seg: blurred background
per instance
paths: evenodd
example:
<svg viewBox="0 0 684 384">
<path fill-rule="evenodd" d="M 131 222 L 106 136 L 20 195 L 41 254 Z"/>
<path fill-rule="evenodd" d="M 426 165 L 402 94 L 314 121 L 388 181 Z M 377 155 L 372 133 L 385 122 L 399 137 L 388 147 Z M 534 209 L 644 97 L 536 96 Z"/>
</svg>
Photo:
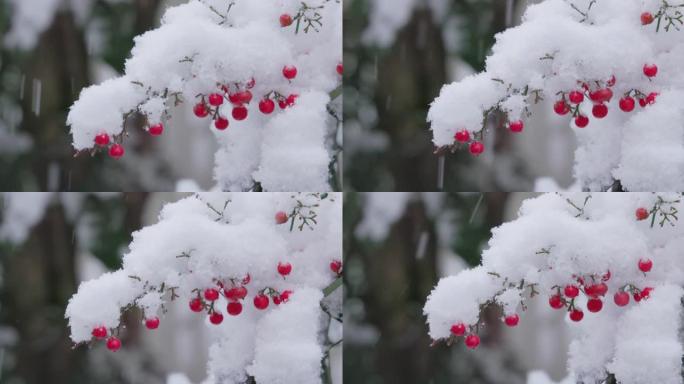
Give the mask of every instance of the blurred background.
<svg viewBox="0 0 684 384">
<path fill-rule="evenodd" d="M 484 154 L 474 159 L 466 149 L 441 157 L 434 154 L 430 130 L 426 121 L 428 107 L 444 85 L 483 70 L 496 33 L 518 24 L 523 11 L 537 0 L 345 0 L 344 24 L 345 28 L 344 41 L 345 191 L 513 191 L 552 190 L 572 185 L 572 167 L 575 138 L 564 119 L 553 114 L 548 100 L 531 109 L 536 118 L 527 121 L 524 134 L 512 135 L 501 128 L 504 119 L 490 119 Z"/>
<path fill-rule="evenodd" d="M 441 344 L 432 347 L 422 309 L 429 294 L 440 278 L 451 275 L 480 263 L 480 254 L 490 237 L 492 228 L 515 218 L 522 201 L 535 195 L 527 193 L 345 193 L 344 223 L 345 239 L 345 268 L 344 383 L 392 384 L 427 383 L 439 384 L 476 383 L 489 384 L 550 383 L 565 379 L 569 336 L 563 313 L 553 311 L 544 300 L 533 300 L 521 317 L 520 324 L 514 328 L 506 327 L 501 320 L 502 314 L 499 308 L 489 308 L 482 314 L 487 327 L 480 334 L 483 343 L 475 350 L 469 350 L 460 342 L 450 347 Z"/>
<path fill-rule="evenodd" d="M 183 179 L 191 179 L 204 190 L 212 186 L 213 155 L 216 141 L 208 128 L 199 121 L 191 118 L 185 108 L 176 109 L 161 138 L 154 138 L 140 130 L 134 130 L 126 147 L 126 156 L 116 161 L 101 153 L 91 158 L 87 153 L 75 158 L 69 130 L 65 123 L 68 109 L 77 98 L 82 88 L 120 75 L 133 44 L 133 37 L 156 27 L 165 8 L 187 1 L 180 0 L 0 0 L 0 181 L 0 189 L 7 191 L 39 190 L 45 191 L 173 191 Z"/>
<path fill-rule="evenodd" d="M 141 323 L 142 314 L 135 310 L 127 311 L 123 318 L 125 329 L 121 334 L 123 349 L 115 353 L 108 351 L 103 343 L 74 347 L 69 337 L 68 323 L 64 316 L 68 300 L 76 291 L 80 282 L 100 276 L 104 272 L 120 268 L 122 255 L 126 252 L 133 231 L 156 222 L 162 206 L 188 195 L 177 193 L 0 193 L 0 384 L 109 384 L 183 384 L 198 383 L 205 379 L 209 347 L 212 342 L 212 332 L 208 325 L 187 309 L 187 301 L 171 301 L 157 331 L 148 331 Z M 330 353 L 332 383 L 341 383 L 341 347 L 334 347 Z"/>
</svg>

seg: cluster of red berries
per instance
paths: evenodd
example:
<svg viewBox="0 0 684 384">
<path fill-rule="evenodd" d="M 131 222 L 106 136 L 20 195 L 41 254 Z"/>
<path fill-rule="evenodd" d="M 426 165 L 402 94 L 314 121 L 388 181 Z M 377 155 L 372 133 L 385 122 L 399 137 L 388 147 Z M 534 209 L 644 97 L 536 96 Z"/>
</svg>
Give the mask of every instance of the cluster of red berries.
<svg viewBox="0 0 684 384">
<path fill-rule="evenodd" d="M 475 140 L 471 141 L 471 136 L 469 131 L 464 129 L 456 132 L 454 137 L 457 142 L 464 144 L 470 142 L 469 146 L 469 150 L 472 155 L 477 156 L 484 152 L 484 145 L 481 141 Z"/>
<path fill-rule="evenodd" d="M 106 345 L 108 349 L 114 352 L 121 348 L 121 342 L 118 337 L 112 335 L 108 337 L 108 331 L 106 327 L 102 326 L 97 326 L 92 331 L 92 336 L 98 339 L 106 339 Z"/>
</svg>

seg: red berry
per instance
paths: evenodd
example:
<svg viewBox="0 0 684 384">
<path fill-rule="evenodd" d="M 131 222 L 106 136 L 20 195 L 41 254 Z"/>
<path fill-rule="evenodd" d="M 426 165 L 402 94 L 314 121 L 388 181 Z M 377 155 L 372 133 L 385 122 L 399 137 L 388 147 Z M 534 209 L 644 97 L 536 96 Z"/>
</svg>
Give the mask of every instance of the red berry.
<svg viewBox="0 0 684 384">
<path fill-rule="evenodd" d="M 343 75 L 343 65 L 342 63 L 338 63 L 336 67 L 336 71 L 339 75 Z"/>
<path fill-rule="evenodd" d="M 96 135 L 94 140 L 97 145 L 101 146 L 105 146 L 109 144 L 110 140 L 110 139 L 109 135 L 108 135 L 104 133 Z"/>
<path fill-rule="evenodd" d="M 248 291 L 247 290 L 244 286 L 240 286 L 236 288 L 237 299 L 244 299 L 247 295 Z"/>
<path fill-rule="evenodd" d="M 583 115 L 578 115 L 575 119 L 575 125 L 579 128 L 583 128 L 587 126 L 589 122 L 589 118 Z"/>
<path fill-rule="evenodd" d="M 291 94 L 286 98 L 286 102 L 288 106 L 293 106 L 299 96 L 296 94 Z"/>
<path fill-rule="evenodd" d="M 557 309 L 563 308 L 565 304 L 563 300 L 560 295 L 552 295 L 549 299 L 549 304 L 552 308 Z"/>
<path fill-rule="evenodd" d="M 201 299 L 199 298 L 195 298 L 191 300 L 189 304 L 190 309 L 194 312 L 200 312 L 203 310 L 204 306 L 204 305 Z"/>
<path fill-rule="evenodd" d="M 609 87 L 613 87 L 615 85 L 616 81 L 616 79 L 614 75 L 610 75 L 612 76 L 607 80 L 606 85 Z"/>
<path fill-rule="evenodd" d="M 466 337 L 465 342 L 466 346 L 471 349 L 473 349 L 477 348 L 480 343 L 480 339 L 478 335 L 471 334 Z"/>
<path fill-rule="evenodd" d="M 645 64 L 643 68 L 643 71 L 644 75 L 650 78 L 656 76 L 658 71 L 658 68 L 656 64 Z"/>
<path fill-rule="evenodd" d="M 642 297 L 640 293 L 638 292 L 634 292 L 633 296 L 635 301 L 638 302 L 640 302 L 642 299 Z"/>
<path fill-rule="evenodd" d="M 554 105 L 554 112 L 559 115 L 565 115 L 570 112 L 570 109 L 563 100 L 558 100 Z M 511 125 L 511 130 L 513 130 L 512 127 Z"/>
<path fill-rule="evenodd" d="M 519 322 L 519 316 L 516 314 L 511 314 L 513 315 L 506 316 L 504 320 L 506 325 L 510 327 L 515 327 Z"/>
<path fill-rule="evenodd" d="M 626 306 L 629 302 L 630 297 L 628 293 L 623 291 L 619 291 L 621 292 L 617 292 L 614 296 L 614 301 L 616 305 L 621 307 Z"/>
<path fill-rule="evenodd" d="M 484 144 L 479 141 L 474 141 L 469 145 L 469 150 L 472 155 L 477 156 L 484 152 Z"/>
<path fill-rule="evenodd" d="M 290 296 L 293 292 L 289 290 L 287 290 L 282 292 L 279 298 L 280 298 L 281 302 L 283 302 L 283 303 L 288 301 Z"/>
<path fill-rule="evenodd" d="M 653 264 L 653 262 L 649 259 L 640 259 L 638 263 L 638 269 L 645 273 L 651 271 Z"/>
<path fill-rule="evenodd" d="M 225 130 L 229 125 L 229 120 L 224 117 L 220 116 L 218 117 L 217 117 L 214 123 L 216 129 L 221 130 Z"/>
<path fill-rule="evenodd" d="M 637 220 L 643 220 L 647 219 L 650 215 L 649 211 L 645 208 L 641 207 L 636 210 L 636 216 Z"/>
<path fill-rule="evenodd" d="M 608 113 L 608 109 L 606 105 L 604 104 L 595 104 L 592 109 L 592 113 L 594 117 L 599 118 L 604 118 Z"/>
<path fill-rule="evenodd" d="M 160 123 L 150 126 L 148 132 L 153 136 L 158 136 L 162 134 L 164 128 L 162 123 Z"/>
<path fill-rule="evenodd" d="M 207 116 L 209 112 L 204 103 L 199 103 L 194 106 L 193 111 L 196 116 L 202 118 Z"/>
<path fill-rule="evenodd" d="M 564 288 L 564 293 L 566 297 L 570 298 L 574 298 L 578 296 L 579 294 L 579 289 L 577 286 L 573 285 L 569 285 Z"/>
<path fill-rule="evenodd" d="M 287 222 L 288 220 L 288 215 L 283 211 L 278 211 L 275 216 L 276 225 L 277 224 L 283 224 Z"/>
<path fill-rule="evenodd" d="M 652 287 L 645 287 L 641 292 L 641 297 L 644 299 L 648 299 L 650 296 L 650 294 L 653 289 Z"/>
<path fill-rule="evenodd" d="M 252 89 L 255 85 L 256 84 L 256 80 L 253 78 L 251 78 L 246 84 L 246 88 L 248 89 Z"/>
<path fill-rule="evenodd" d="M 570 319 L 575 322 L 578 322 L 582 320 L 584 316 L 584 313 L 580 310 L 574 309 L 576 310 L 572 310 L 569 315 Z"/>
<path fill-rule="evenodd" d="M 594 313 L 598 312 L 602 309 L 603 305 L 602 301 L 599 299 L 589 299 L 587 303 L 587 308 L 590 312 Z"/>
<path fill-rule="evenodd" d="M 246 285 L 250 283 L 251 281 L 251 275 L 249 273 L 242 279 L 241 283 L 244 285 Z"/>
<path fill-rule="evenodd" d="M 224 317 L 223 316 L 220 312 L 215 311 L 211 313 L 211 314 L 209 317 L 210 322 L 215 325 L 221 324 L 223 320 Z"/>
<path fill-rule="evenodd" d="M 330 264 L 330 268 L 334 273 L 339 274 L 342 269 L 342 262 L 339 260 L 333 260 Z"/>
<path fill-rule="evenodd" d="M 269 304 L 269 297 L 263 294 L 258 294 L 260 295 L 255 296 L 253 301 L 254 305 L 257 309 L 263 310 L 267 308 Z"/>
<path fill-rule="evenodd" d="M 237 93 L 236 95 L 240 102 L 240 103 L 249 104 L 251 101 L 253 97 L 252 92 L 248 90 L 244 90 L 242 91 Z"/>
<path fill-rule="evenodd" d="M 524 125 L 522 121 L 521 120 L 517 120 L 509 123 L 509 128 L 512 132 L 516 132 L 517 133 L 522 132 Z"/>
<path fill-rule="evenodd" d="M 231 316 L 235 316 L 239 315 L 242 311 L 242 305 L 241 303 L 236 301 L 237 302 L 232 302 L 228 303 L 227 307 L 227 311 Z"/>
<path fill-rule="evenodd" d="M 652 13 L 648 12 L 643 12 L 640 17 L 642 25 L 646 25 L 650 24 L 654 21 L 654 17 Z"/>
<path fill-rule="evenodd" d="M 607 285 L 604 283 L 598 283 L 600 284 L 595 284 L 593 287 L 593 291 L 595 296 L 605 296 L 606 292 L 607 294 L 608 289 Z"/>
<path fill-rule="evenodd" d="M 237 93 L 232 93 L 228 95 L 228 98 L 232 105 L 240 105 L 240 97 L 239 92 L 235 92 Z"/>
<path fill-rule="evenodd" d="M 289 80 L 291 80 L 295 78 L 297 74 L 297 68 L 294 66 L 288 65 L 283 68 L 282 72 L 284 77 L 288 79 Z"/>
<path fill-rule="evenodd" d="M 96 337 L 94 338 L 99 338 L 101 339 L 106 337 L 107 335 L 107 331 L 106 327 L 102 326 L 98 326 L 100 327 L 95 327 L 92 331 L 92 336 Z"/>
<path fill-rule="evenodd" d="M 584 95 L 582 92 L 578 91 L 571 91 L 568 95 L 568 97 L 571 103 L 576 104 L 577 104 L 581 103 L 584 99 Z"/>
<path fill-rule="evenodd" d="M 630 96 L 626 96 L 622 98 L 621 98 L 619 102 L 619 106 L 622 111 L 627 112 L 631 112 L 635 107 L 635 99 Z"/>
<path fill-rule="evenodd" d="M 228 300 L 235 301 L 239 300 L 240 299 L 240 295 L 238 289 L 239 288 L 234 287 L 229 289 L 224 289 L 224 294 Z"/>
<path fill-rule="evenodd" d="M 611 276 L 611 272 L 609 269 L 602 277 L 602 281 L 609 281 L 612 275 Z"/>
<path fill-rule="evenodd" d="M 235 106 L 232 111 L 232 115 L 234 119 L 240 121 L 246 119 L 248 114 L 248 109 L 243 106 Z"/>
<path fill-rule="evenodd" d="M 464 335 L 466 330 L 466 326 L 462 323 L 459 323 L 452 325 L 450 330 L 453 335 L 458 336 L 462 336 Z"/>
<path fill-rule="evenodd" d="M 115 144 L 110 147 L 109 152 L 109 156 L 116 159 L 121 158 L 124 154 L 124 147 L 119 144 Z"/>
<path fill-rule="evenodd" d="M 283 99 L 278 100 L 278 104 L 281 109 L 284 109 L 288 107 L 286 99 L 282 98 Z"/>
<path fill-rule="evenodd" d="M 209 104 L 213 106 L 220 106 L 223 102 L 223 97 L 221 94 L 217 93 L 213 93 L 208 96 L 208 98 Z"/>
<path fill-rule="evenodd" d="M 658 95 L 658 93 L 656 92 L 651 92 L 645 99 L 646 104 L 650 105 L 655 103 L 656 99 L 656 98 Z"/>
<path fill-rule="evenodd" d="M 468 142 L 470 139 L 470 132 L 464 129 L 456 132 L 454 137 L 456 141 L 463 143 Z"/>
<path fill-rule="evenodd" d="M 275 305 L 280 305 L 282 301 L 280 297 L 281 296 L 275 296 L 272 298 Z"/>
<path fill-rule="evenodd" d="M 107 341 L 106 345 L 108 349 L 114 352 L 120 349 L 121 345 L 120 341 L 117 337 L 111 336 Z"/>
<path fill-rule="evenodd" d="M 204 291 L 204 298 L 209 301 L 214 301 L 218 299 L 219 297 L 219 291 L 213 288 L 209 288 Z"/>
<path fill-rule="evenodd" d="M 293 22 L 293 17 L 288 14 L 282 14 L 279 19 L 281 27 L 286 27 L 290 26 Z"/>
<path fill-rule="evenodd" d="M 641 99 L 638 99 L 639 104 L 643 109 L 647 104 L 647 102 L 645 98 L 640 98 Z"/>
<path fill-rule="evenodd" d="M 596 103 L 601 103 L 610 101 L 612 99 L 613 93 L 611 89 L 609 88 L 603 88 L 589 93 L 589 96 L 592 101 Z"/>
<path fill-rule="evenodd" d="M 145 324 L 146 328 L 151 329 L 149 330 L 157 329 L 160 323 L 160 321 L 158 317 L 151 317 L 153 318 L 149 318 L 145 319 Z"/>
<path fill-rule="evenodd" d="M 282 276 L 286 276 L 290 274 L 292 270 L 292 266 L 290 263 L 284 262 L 286 263 L 281 263 L 279 262 L 277 267 L 278 273 L 282 275 Z"/>
<path fill-rule="evenodd" d="M 273 112 L 275 108 L 275 103 L 270 99 L 264 99 L 259 102 L 259 109 L 262 113 L 267 114 L 269 114 Z"/>
</svg>

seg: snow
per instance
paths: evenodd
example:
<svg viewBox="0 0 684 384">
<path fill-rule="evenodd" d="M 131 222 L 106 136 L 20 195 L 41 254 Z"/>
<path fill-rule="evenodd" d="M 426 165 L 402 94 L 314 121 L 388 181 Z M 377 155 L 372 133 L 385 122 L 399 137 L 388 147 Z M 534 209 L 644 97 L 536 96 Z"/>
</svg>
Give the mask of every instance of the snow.
<svg viewBox="0 0 684 384">
<path fill-rule="evenodd" d="M 149 124 L 174 118 L 169 108 L 177 101 L 183 102 L 183 109 L 189 110 L 209 94 L 222 91 L 223 85 L 231 93 L 245 90 L 253 78 L 252 101 L 246 104 L 249 116 L 241 122 L 231 117 L 233 105 L 227 100 L 203 121 L 214 135 L 219 146 L 215 156 L 215 179 L 221 189 L 228 191 L 250 190 L 257 182 L 267 191 L 287 191 L 328 190 L 330 156 L 325 140 L 335 133 L 335 122 L 328 117 L 327 107 L 331 106 L 328 94 L 340 85 L 341 78 L 334 68 L 341 60 L 342 17 L 341 2 L 320 0 L 307 2 L 308 7 L 318 7 L 323 25 L 306 33 L 302 30 L 295 33 L 296 23 L 284 29 L 277 20 L 282 13 L 297 15 L 303 5 L 282 0 L 238 1 L 228 10 L 230 2 L 192 0 L 188 3 L 168 8 L 161 21 L 161 26 L 136 37 L 134 47 L 125 65 L 125 75 L 84 89 L 69 113 L 68 123 L 71 127 L 74 148 L 78 150 L 93 148 L 95 134 L 106 133 L 118 139 L 123 132 L 124 115 L 137 111 L 146 116 Z M 267 116 L 259 111 L 258 104 L 266 95 L 276 102 L 276 110 Z M 229 118 L 229 127 L 222 131 L 215 129 L 212 117 L 215 113 Z M 281 111 L 276 96 L 283 98 L 289 95 L 299 95 L 294 104 Z M 281 72 L 288 65 L 295 65 L 299 71 L 297 77 L 288 81 Z"/>
<path fill-rule="evenodd" d="M 45 192 L 5 192 L 2 196 L 2 221 L 0 224 L 0 240 L 9 242 L 15 244 L 21 244 L 26 240 L 31 230 L 42 218 L 46 209 L 52 200 L 54 194 Z"/>
<path fill-rule="evenodd" d="M 248 373 L 264 383 L 320 383 L 320 370 L 323 345 L 321 341 L 322 325 L 320 321 L 322 292 L 336 277 L 329 269 L 330 261 L 342 259 L 342 196 L 338 192 L 325 195 L 317 193 L 272 193 L 264 194 L 207 192 L 193 195 L 173 203 L 166 204 L 159 215 L 159 221 L 134 233 L 121 269 L 82 283 L 77 292 L 70 300 L 65 315 L 68 320 L 73 342 L 80 343 L 90 341 L 92 328 L 99 326 L 118 330 L 122 310 L 135 306 L 141 308 L 146 316 L 159 316 L 164 323 L 164 308 L 171 298 L 171 289 L 183 303 L 197 296 L 197 292 L 216 285 L 217 280 L 230 287 L 249 275 L 251 280 L 245 286 L 249 292 L 243 303 L 243 312 L 238 316 L 231 316 L 226 312 L 227 299 L 220 297 L 214 308 L 224 314 L 224 321 L 219 327 L 208 323 L 206 314 L 190 314 L 204 321 L 211 330 L 214 343 L 209 350 L 208 382 L 242 382 Z M 316 214 L 316 224 L 291 231 L 289 223 L 279 225 L 275 223 L 274 214 L 280 210 L 308 215 L 311 210 Z M 286 290 L 293 291 L 288 302 L 276 306 L 272 301 L 266 310 L 258 310 L 251 304 L 255 295 L 266 288 L 282 292 Z M 277 271 L 278 262 L 290 262 L 294 268 L 285 279 Z M 279 379 L 283 369 L 288 369 L 288 376 Z"/>
<path fill-rule="evenodd" d="M 629 193 L 619 194 L 597 193 L 549 193 L 524 201 L 517 218 L 494 229 L 487 249 L 483 251 L 481 265 L 441 279 L 428 298 L 424 308 L 431 337 L 436 340 L 449 338 L 451 324 L 462 323 L 474 328 L 480 321 L 481 306 L 492 303 L 503 307 L 505 314 L 521 313 L 528 302 L 537 298 L 544 303 L 561 288 L 571 284 L 583 287 L 576 279 L 581 278 L 588 284 L 604 281 L 608 289 L 601 312 L 591 313 L 586 309 L 587 299 L 583 292 L 573 303 L 586 314 L 580 323 L 565 320 L 574 332 L 568 359 L 569 374 L 583 382 L 597 382 L 605 379 L 607 372 L 615 374 L 619 382 L 637 384 L 656 382 L 680 383 L 682 345 L 678 335 L 681 323 L 682 284 L 684 280 L 684 262 L 680 255 L 684 240 L 684 228 L 674 219 L 660 225 L 664 213 L 682 210 L 681 194 L 672 193 Z M 613 295 L 620 290 L 642 290 L 647 287 L 654 287 L 649 297 L 637 303 L 632 298 L 625 308 L 618 307 L 613 301 Z M 655 211 L 656 221 L 635 219 L 635 211 L 641 207 Z M 639 259 L 651 259 L 654 267 L 647 274 L 638 269 Z M 607 281 L 604 276 L 608 270 L 612 274 Z"/>
<path fill-rule="evenodd" d="M 454 145 L 454 134 L 463 128 L 475 134 L 484 128 L 483 117 L 496 108 L 506 113 L 509 121 L 528 118 L 527 113 L 536 102 L 535 91 L 545 99 L 555 102 L 572 90 L 578 90 L 583 81 L 593 90 L 610 86 L 614 95 L 608 104 L 609 115 L 603 119 L 594 118 L 591 112 L 592 103 L 587 96 L 578 111 L 591 119 L 589 125 L 582 129 L 570 122 L 570 114 L 563 117 L 564 121 L 578 136 L 578 146 L 575 156 L 574 176 L 584 190 L 606 190 L 618 179 L 628 191 L 679 190 L 684 189 L 684 123 L 681 102 L 684 75 L 676 68 L 684 58 L 684 47 L 681 28 L 664 31 L 664 23 L 656 33 L 657 21 L 649 25 L 641 25 L 639 14 L 647 10 L 656 15 L 664 5 L 657 1 L 627 2 L 618 0 L 590 1 L 548 0 L 528 6 L 522 24 L 498 34 L 491 54 L 487 58 L 485 71 L 444 86 L 430 107 L 428 117 L 436 147 Z M 659 92 L 654 104 L 643 107 L 638 104 L 633 112 L 624 112 L 618 108 L 619 99 L 629 92 L 634 97 L 636 91 L 643 93 Z M 648 79 L 643 73 L 643 65 L 654 62 L 659 68 L 657 76 Z M 607 84 L 613 75 L 617 81 L 613 86 Z"/>
</svg>

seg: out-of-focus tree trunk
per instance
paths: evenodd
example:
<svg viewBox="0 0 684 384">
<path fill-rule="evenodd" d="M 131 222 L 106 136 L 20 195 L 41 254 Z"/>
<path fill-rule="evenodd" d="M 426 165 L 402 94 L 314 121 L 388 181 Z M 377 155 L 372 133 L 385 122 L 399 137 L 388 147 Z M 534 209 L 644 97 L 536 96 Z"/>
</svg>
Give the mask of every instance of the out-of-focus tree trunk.
<svg viewBox="0 0 684 384">
<path fill-rule="evenodd" d="M 425 113 L 427 107 L 446 80 L 446 54 L 442 39 L 440 26 L 436 25 L 429 10 L 422 9 L 415 11 L 409 24 L 400 31 L 390 53 L 382 57 L 377 64 L 378 82 L 375 97 L 375 103 L 378 109 L 378 127 L 387 133 L 390 138 L 388 153 L 389 166 L 394 182 L 394 191 L 429 191 L 436 190 L 437 182 L 437 158 L 432 154 L 433 149 L 427 129 Z"/>
</svg>

